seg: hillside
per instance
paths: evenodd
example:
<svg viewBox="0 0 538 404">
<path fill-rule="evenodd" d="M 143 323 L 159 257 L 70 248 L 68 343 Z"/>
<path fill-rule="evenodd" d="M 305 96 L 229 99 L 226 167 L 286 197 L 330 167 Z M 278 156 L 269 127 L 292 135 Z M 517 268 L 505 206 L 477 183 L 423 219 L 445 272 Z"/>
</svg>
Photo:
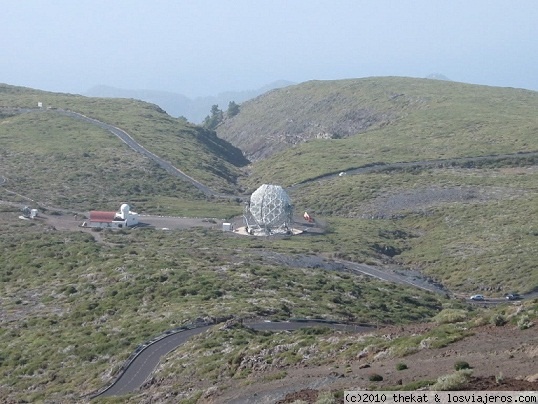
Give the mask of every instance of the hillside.
<svg viewBox="0 0 538 404">
<path fill-rule="evenodd" d="M 126 359 L 149 340 L 179 326 L 226 318 L 163 357 L 143 387 L 123 396 L 98 398 L 94 402 L 232 402 L 237 399 L 276 401 L 306 388 L 314 389 L 291 397 L 324 394 L 326 403 L 341 402 L 341 390 L 351 387 L 411 390 L 434 384 L 438 377 L 454 372 L 455 363 L 468 360 L 476 378 L 471 386 L 465 374 L 450 387 L 536 389 L 536 324 L 538 317 L 537 223 L 538 207 L 538 153 L 516 153 L 537 150 L 536 119 L 528 114 L 536 93 L 517 90 L 484 88 L 500 95 L 487 101 L 498 106 L 495 132 L 464 124 L 492 118 L 479 107 L 470 115 L 471 102 L 450 104 L 430 89 L 452 89 L 446 94 L 474 96 L 465 85 L 391 78 L 384 82 L 407 83 L 406 91 L 420 98 L 420 83 L 427 97 L 436 97 L 428 106 L 400 105 L 391 116 L 381 114 L 364 133 L 341 138 L 308 141 L 248 166 L 251 176 L 241 177 L 246 161 L 239 150 L 205 130 L 170 117 L 154 105 L 134 100 L 89 98 L 0 85 L 0 338 L 7 342 L 0 353 L 0 402 L 83 402 L 117 376 Z M 307 231 L 301 236 L 250 237 L 222 231 L 222 218 L 239 221 L 243 206 L 238 199 L 243 184 L 251 188 L 272 181 L 286 185 L 296 213 L 296 224 Z M 97 231 L 79 227 L 72 213 L 90 209 L 116 209 L 123 200 L 133 204 L 138 212 L 158 215 L 161 225 Z M 150 151 L 185 171 L 186 175 L 224 195 L 207 194 L 126 145 L 108 129 L 111 125 L 123 129 Z M 249 320 L 271 327 L 281 321 L 319 319 L 347 324 L 358 333 L 358 324 L 369 326 L 362 334 L 323 327 L 283 331 L 273 328 L 250 329 Z M 20 220 L 20 206 L 36 202 L 45 213 L 35 220 Z M 512 302 L 503 297 L 507 292 L 520 292 L 524 299 Z M 484 293 L 486 302 L 469 302 L 470 294 Z M 461 156 L 482 156 L 497 153 L 507 156 L 460 160 Z M 317 222 L 313 225 L 299 219 L 307 210 Z M 439 137 L 435 129 L 452 127 L 456 132 Z M 100 121 L 89 121 L 67 112 L 68 108 Z M 346 170 L 377 161 L 386 163 L 364 169 Z M 384 99 L 378 96 L 378 108 L 397 101 Z M 321 115 L 333 107 L 331 101 L 318 108 Z M 382 383 L 370 380 L 373 372 L 383 377 Z M 325 175 L 345 168 L 346 175 Z M 312 88 L 321 83 L 313 82 L 296 87 Z M 408 165 L 389 164 L 395 161 L 413 161 Z"/>
<path fill-rule="evenodd" d="M 8 180 L 10 190 L 53 206 L 75 209 L 88 209 L 107 202 L 115 205 L 122 200 L 138 202 L 137 206 L 145 210 L 170 203 L 172 197 L 183 199 L 204 199 L 200 192 L 189 183 L 172 177 L 154 163 L 130 148 L 118 138 L 98 125 L 62 114 L 62 110 L 75 111 L 126 131 L 138 142 L 147 149 L 218 192 L 234 193 L 241 166 L 247 163 L 239 149 L 216 137 L 214 133 L 171 117 L 154 105 L 135 100 L 90 98 L 66 94 L 60 94 L 4 85 L 0 85 L 0 138 L 2 142 L 0 165 L 0 174 Z M 44 108 L 37 108 L 40 101 Z"/>
<path fill-rule="evenodd" d="M 287 185 L 328 172 L 336 172 L 374 162 L 410 161 L 538 150 L 538 117 L 535 112 L 538 107 L 538 93 L 519 89 L 489 87 L 437 80 L 390 77 L 331 81 L 312 81 L 272 91 L 242 104 L 239 115 L 225 121 L 217 130 L 218 135 L 242 149 L 248 158 L 258 162 L 253 167 L 251 182 L 276 181 Z M 273 155 L 271 161 L 259 161 Z"/>
</svg>

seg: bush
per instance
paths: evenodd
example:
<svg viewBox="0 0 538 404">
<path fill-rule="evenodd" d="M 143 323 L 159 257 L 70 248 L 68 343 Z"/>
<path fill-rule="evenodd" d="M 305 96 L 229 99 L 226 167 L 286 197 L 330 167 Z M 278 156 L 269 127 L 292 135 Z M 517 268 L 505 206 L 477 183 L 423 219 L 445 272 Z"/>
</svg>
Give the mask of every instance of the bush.
<svg viewBox="0 0 538 404">
<path fill-rule="evenodd" d="M 397 363 L 396 365 L 396 369 L 399 371 L 403 370 L 408 369 L 408 366 L 404 363 Z"/>
<path fill-rule="evenodd" d="M 435 391 L 449 391 L 460 390 L 469 380 L 473 370 L 467 369 L 464 370 L 459 370 L 456 372 L 451 374 L 440 376 L 435 384 L 431 386 L 430 390 Z"/>
<path fill-rule="evenodd" d="M 496 326 L 504 326 L 507 322 L 507 321 L 504 316 L 503 316 L 499 314 L 495 314 L 491 319 L 491 324 L 492 324 Z"/>
<path fill-rule="evenodd" d="M 467 311 L 460 309 L 455 309 L 447 308 L 438 313 L 433 319 L 436 323 L 441 324 L 447 324 L 461 322 L 467 320 Z"/>
<path fill-rule="evenodd" d="M 383 377 L 381 375 L 374 373 L 369 375 L 369 381 L 375 381 L 373 382 L 382 381 L 383 379 Z"/>
<path fill-rule="evenodd" d="M 316 399 L 316 404 L 332 404 L 336 403 L 336 399 L 333 393 L 329 392 L 323 392 L 319 394 L 317 400 Z"/>
<path fill-rule="evenodd" d="M 528 315 L 524 315 L 518 320 L 517 325 L 520 330 L 524 330 L 529 328 L 533 326 L 533 322 L 531 322 Z"/>
<path fill-rule="evenodd" d="M 471 367 L 468 362 L 464 361 L 459 361 L 455 363 L 454 367 L 456 371 L 467 369 L 471 369 Z"/>
</svg>

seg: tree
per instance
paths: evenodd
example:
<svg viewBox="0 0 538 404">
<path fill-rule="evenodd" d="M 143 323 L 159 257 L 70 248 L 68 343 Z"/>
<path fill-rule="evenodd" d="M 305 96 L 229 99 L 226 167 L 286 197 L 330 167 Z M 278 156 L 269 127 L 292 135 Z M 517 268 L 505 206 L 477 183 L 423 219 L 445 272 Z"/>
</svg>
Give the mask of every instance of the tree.
<svg viewBox="0 0 538 404">
<path fill-rule="evenodd" d="M 213 130 L 222 122 L 224 118 L 223 111 L 218 108 L 218 104 L 217 106 L 216 104 L 211 107 L 211 114 L 209 115 L 204 119 L 203 126 L 208 129 Z"/>
<path fill-rule="evenodd" d="M 234 102 L 235 101 L 230 101 L 228 105 L 227 114 L 228 117 L 230 118 L 238 114 L 240 110 L 239 105 Z"/>
</svg>

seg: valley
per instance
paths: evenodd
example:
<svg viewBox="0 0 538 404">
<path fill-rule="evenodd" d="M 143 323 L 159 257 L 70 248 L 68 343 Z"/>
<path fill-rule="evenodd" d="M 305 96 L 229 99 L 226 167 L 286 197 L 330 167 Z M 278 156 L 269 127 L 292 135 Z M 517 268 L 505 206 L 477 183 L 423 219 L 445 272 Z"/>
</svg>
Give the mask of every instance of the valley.
<svg viewBox="0 0 538 404">
<path fill-rule="evenodd" d="M 227 318 L 232 321 L 193 338 L 164 358 L 142 389 L 121 399 L 144 402 L 160 396 L 163 401 L 235 402 L 264 394 L 271 403 L 305 386 L 335 393 L 344 385 L 327 381 L 342 377 L 344 384 L 357 383 L 365 388 L 376 388 L 359 369 L 366 363 L 378 372 L 406 357 L 440 355 L 456 343 L 464 344 L 451 359 L 475 358 L 477 377 L 493 376 L 479 355 L 495 360 L 488 345 L 476 358 L 469 353 L 484 337 L 480 327 L 492 327 L 496 334 L 517 333 L 519 339 L 503 348 L 510 353 L 519 345 L 529 347 L 503 373 L 507 379 L 533 379 L 536 338 L 533 326 L 537 318 L 536 215 L 538 192 L 536 138 L 525 133 L 524 148 L 510 138 L 521 139 L 521 131 L 506 133 L 504 127 L 487 129 L 502 133 L 502 146 L 476 148 L 475 143 L 455 148 L 448 158 L 437 153 L 395 154 L 382 158 L 372 149 L 350 147 L 360 139 L 351 135 L 346 147 L 365 154 L 352 160 L 348 153 L 309 170 L 318 154 L 293 159 L 297 166 L 288 168 L 287 152 L 302 157 L 314 150 L 309 142 L 249 165 L 236 149 L 208 133 L 177 123 L 154 107 L 132 101 L 106 101 L 5 87 L 1 95 L 0 140 L 5 147 L 0 152 L 0 251 L 5 263 L 2 268 L 2 334 L 9 342 L 0 362 L 2 399 L 53 400 L 64 402 L 84 399 L 110 381 L 137 344 L 195 319 Z M 240 220 L 243 203 L 257 183 L 277 180 L 288 186 L 300 226 L 299 212 L 309 211 L 323 231 L 316 234 L 288 237 L 243 237 L 221 231 L 222 221 Z M 72 215 L 86 216 L 89 209 L 118 205 L 124 201 L 133 202 L 149 226 L 119 231 L 82 229 Z M 377 329 L 364 338 L 320 326 L 288 333 L 252 330 L 237 321 L 258 318 L 281 322 L 293 319 L 324 319 L 339 323 L 368 324 Z M 432 381 L 450 370 L 449 362 L 435 372 L 409 375 L 403 384 Z M 20 207 L 32 203 L 43 212 L 41 220 L 23 221 L 17 218 Z M 467 296 L 480 291 L 501 305 L 468 305 Z M 313 142 L 337 157 L 341 139 Z M 514 290 L 526 295 L 521 302 L 507 303 L 503 295 Z M 56 107 L 47 111 L 31 108 L 37 97 Z M 383 387 L 402 385 L 394 377 L 386 375 Z M 367 272 L 367 267 L 387 275 L 384 280 Z M 258 355 L 263 366 L 248 365 Z M 230 392 L 237 390 L 245 392 L 241 399 Z M 284 344 L 285 351 L 271 351 Z"/>
</svg>

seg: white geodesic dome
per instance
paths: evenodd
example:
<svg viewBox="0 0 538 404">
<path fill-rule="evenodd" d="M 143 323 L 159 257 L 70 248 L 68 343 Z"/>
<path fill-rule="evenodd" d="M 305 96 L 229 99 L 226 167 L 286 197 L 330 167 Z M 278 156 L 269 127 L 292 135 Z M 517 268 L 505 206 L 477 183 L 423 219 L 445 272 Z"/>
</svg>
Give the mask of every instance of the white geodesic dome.
<svg viewBox="0 0 538 404">
<path fill-rule="evenodd" d="M 263 232 L 266 234 L 287 232 L 291 223 L 292 217 L 292 206 L 290 198 L 281 186 L 275 185 L 263 184 L 251 195 L 250 202 L 247 206 L 245 216 L 247 227 L 254 232 Z"/>
</svg>

